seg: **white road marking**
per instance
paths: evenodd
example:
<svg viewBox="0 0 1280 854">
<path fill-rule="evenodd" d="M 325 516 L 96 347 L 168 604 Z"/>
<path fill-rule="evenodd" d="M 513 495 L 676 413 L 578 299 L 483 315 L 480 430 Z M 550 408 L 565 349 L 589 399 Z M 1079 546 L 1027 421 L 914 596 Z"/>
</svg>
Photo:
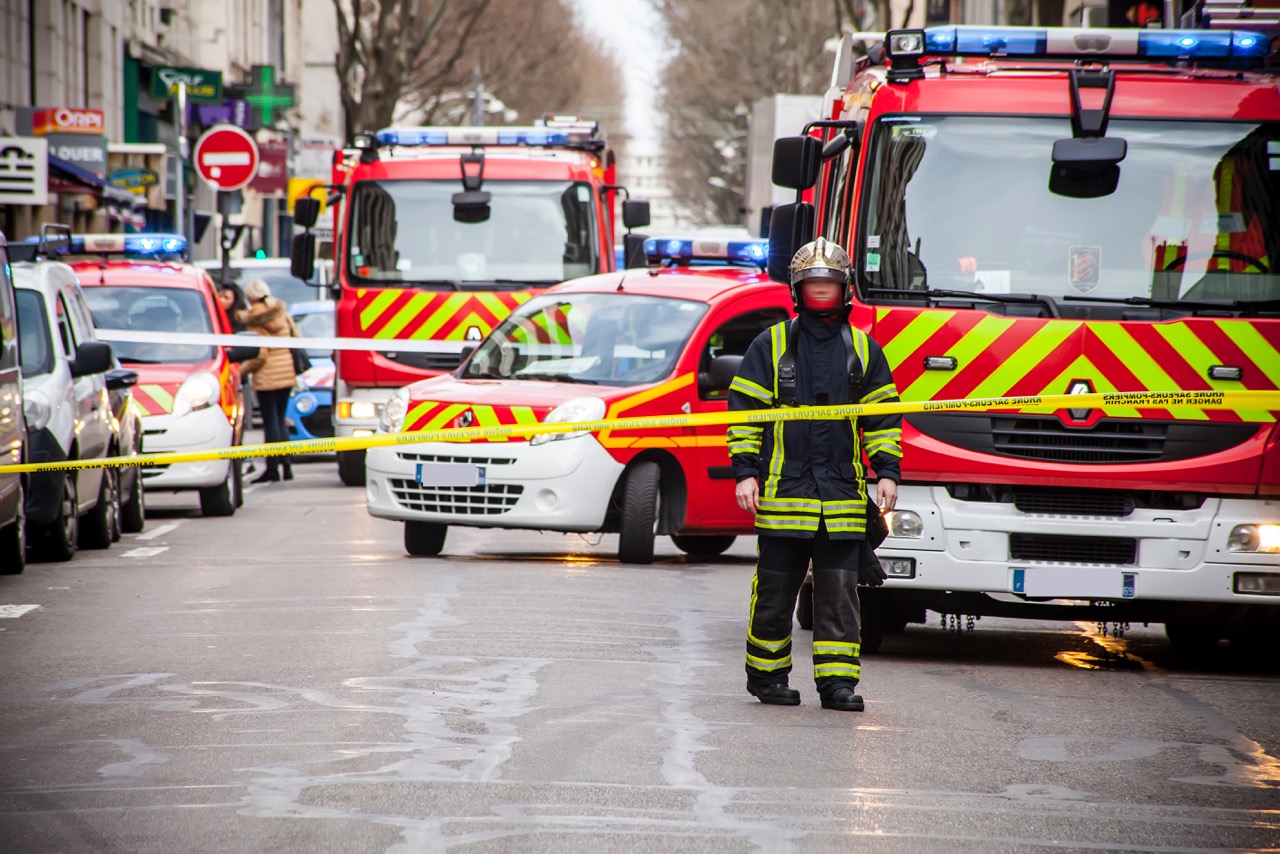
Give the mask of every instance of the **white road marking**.
<svg viewBox="0 0 1280 854">
<path fill-rule="evenodd" d="M 135 539 L 140 540 L 148 540 L 153 539 L 168 533 L 178 528 L 180 523 L 178 522 L 173 522 L 161 526 L 136 536 Z"/>
<path fill-rule="evenodd" d="M 132 549 L 123 553 L 122 557 L 127 557 L 140 558 L 154 556 L 168 550 L 168 547 L 161 546 L 157 547 L 140 547 Z"/>
<path fill-rule="evenodd" d="M 0 618 L 18 618 L 29 612 L 40 608 L 41 606 L 37 604 L 25 604 L 21 605 L 0 605 Z"/>
</svg>

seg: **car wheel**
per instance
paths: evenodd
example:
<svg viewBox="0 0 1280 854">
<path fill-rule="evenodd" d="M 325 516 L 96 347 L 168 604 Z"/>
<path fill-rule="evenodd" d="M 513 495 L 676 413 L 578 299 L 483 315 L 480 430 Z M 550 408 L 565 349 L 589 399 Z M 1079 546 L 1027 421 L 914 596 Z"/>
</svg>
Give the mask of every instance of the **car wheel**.
<svg viewBox="0 0 1280 854">
<path fill-rule="evenodd" d="M 650 564 L 653 560 L 659 504 L 660 469 L 656 462 L 647 461 L 634 464 L 627 473 L 623 491 L 622 512 L 619 547 L 620 562 L 632 564 Z"/>
<path fill-rule="evenodd" d="M 142 474 L 140 468 L 135 468 L 132 491 L 128 500 L 121 506 L 121 528 L 124 533 L 140 533 L 145 527 L 145 492 Z"/>
<path fill-rule="evenodd" d="M 708 557 L 716 556 L 724 553 L 735 541 L 737 537 L 730 535 L 723 536 L 673 536 L 672 539 L 675 546 L 690 555 Z"/>
<path fill-rule="evenodd" d="M 79 545 L 84 548 L 97 549 L 107 549 L 119 536 L 120 495 L 119 490 L 119 470 L 113 467 L 103 468 L 97 504 L 85 516 L 79 530 Z"/>
<path fill-rule="evenodd" d="M 426 557 L 439 555 L 443 548 L 447 533 L 448 526 L 444 524 L 414 521 L 405 521 L 404 542 L 406 550 L 411 556 L 422 556 Z"/>
<path fill-rule="evenodd" d="M 239 459 L 232 459 L 231 464 L 233 483 L 232 487 L 234 504 L 237 509 L 244 505 L 243 480 L 243 460 Z"/>
<path fill-rule="evenodd" d="M 17 508 L 15 517 L 9 525 L 0 529 L 0 574 L 7 575 L 21 574 L 25 570 L 26 560 L 25 493 L 21 479 L 18 484 L 16 496 Z"/>
<path fill-rule="evenodd" d="M 222 483 L 213 487 L 199 489 L 199 497 L 202 514 L 208 517 L 224 517 L 233 515 L 236 510 L 233 494 L 233 473 L 229 468 L 227 475 Z"/>
<path fill-rule="evenodd" d="M 366 481 L 365 450 L 337 452 L 338 470 L 342 483 L 348 486 L 364 486 Z"/>
<path fill-rule="evenodd" d="M 796 620 L 800 628 L 806 630 L 812 630 L 814 614 L 813 601 L 813 584 L 812 580 L 806 580 L 802 585 L 799 591 L 796 609 Z"/>
<path fill-rule="evenodd" d="M 50 561 L 66 561 L 71 559 L 77 550 L 78 528 L 78 495 L 75 472 L 63 472 L 62 492 L 56 518 L 34 538 L 37 552 L 42 559 Z"/>
<path fill-rule="evenodd" d="M 1220 627 L 1206 620 L 1185 619 L 1168 621 L 1165 625 L 1165 632 L 1176 657 L 1185 667 L 1202 668 L 1212 664 L 1217 654 L 1222 633 Z"/>
</svg>

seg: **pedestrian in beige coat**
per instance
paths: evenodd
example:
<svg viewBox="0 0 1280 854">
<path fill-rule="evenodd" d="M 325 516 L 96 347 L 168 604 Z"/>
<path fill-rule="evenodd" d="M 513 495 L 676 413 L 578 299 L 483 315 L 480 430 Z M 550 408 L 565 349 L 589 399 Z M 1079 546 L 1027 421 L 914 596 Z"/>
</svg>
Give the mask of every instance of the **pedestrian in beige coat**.
<svg viewBox="0 0 1280 854">
<path fill-rule="evenodd" d="M 291 349 L 263 347 L 257 357 L 242 363 L 242 371 L 252 374 L 251 384 L 258 399 L 264 426 L 265 442 L 270 443 L 287 441 L 288 432 L 285 414 L 290 394 L 297 380 Z M 259 278 L 249 282 L 243 291 L 249 307 L 237 313 L 237 319 L 249 330 L 266 337 L 288 337 L 298 333 L 283 301 L 271 296 L 269 286 Z M 252 482 L 277 481 L 281 479 L 292 480 L 291 459 L 287 456 L 267 456 L 266 471 Z"/>
</svg>

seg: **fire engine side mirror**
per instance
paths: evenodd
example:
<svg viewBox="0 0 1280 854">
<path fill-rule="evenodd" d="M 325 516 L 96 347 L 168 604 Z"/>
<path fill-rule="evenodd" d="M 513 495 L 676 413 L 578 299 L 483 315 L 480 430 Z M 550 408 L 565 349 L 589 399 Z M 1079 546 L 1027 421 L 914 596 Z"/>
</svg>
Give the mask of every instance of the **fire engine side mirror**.
<svg viewBox="0 0 1280 854">
<path fill-rule="evenodd" d="M 315 235 L 309 232 L 305 232 L 293 236 L 291 244 L 290 259 L 290 271 L 293 276 L 304 282 L 309 282 L 315 274 L 315 263 L 316 241 Z"/>
<path fill-rule="evenodd" d="M 790 285 L 789 267 L 796 250 L 812 239 L 814 224 L 814 209 L 811 203 L 793 203 L 776 206 L 773 211 L 769 229 L 769 243 L 767 271 L 771 280 Z"/>
<path fill-rule="evenodd" d="M 799 190 L 809 189 L 816 183 L 822 160 L 822 144 L 818 139 L 809 136 L 779 137 L 774 143 L 772 166 L 772 183 L 779 186 Z"/>
<path fill-rule="evenodd" d="M 623 225 L 628 229 L 648 226 L 651 222 L 650 205 L 648 199 L 634 199 L 626 198 L 622 204 Z"/>
<path fill-rule="evenodd" d="M 647 239 L 647 235 L 628 231 L 624 236 L 624 268 L 628 269 L 635 268 L 643 268 L 648 265 L 647 258 L 644 248 L 644 244 Z"/>
<path fill-rule="evenodd" d="M 319 200 L 310 196 L 301 196 L 294 201 L 293 223 L 306 229 L 314 227 L 318 220 L 321 204 Z"/>
</svg>

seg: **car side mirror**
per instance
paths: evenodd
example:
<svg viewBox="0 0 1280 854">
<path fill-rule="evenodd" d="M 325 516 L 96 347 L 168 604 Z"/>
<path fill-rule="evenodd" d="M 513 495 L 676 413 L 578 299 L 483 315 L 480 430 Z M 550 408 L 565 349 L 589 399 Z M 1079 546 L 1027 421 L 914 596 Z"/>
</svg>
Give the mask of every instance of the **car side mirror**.
<svg viewBox="0 0 1280 854">
<path fill-rule="evenodd" d="M 106 387 L 109 391 L 113 391 L 128 388 L 136 385 L 138 378 L 137 372 L 129 369 L 118 368 L 107 371 L 105 377 L 106 383 Z"/>
<path fill-rule="evenodd" d="M 69 365 L 71 377 L 78 377 L 102 373 L 112 369 L 113 355 L 110 345 L 104 342 L 94 341 L 87 341 L 77 345 L 75 358 Z"/>
<path fill-rule="evenodd" d="M 463 346 L 460 353 L 460 358 L 459 365 L 465 364 L 477 348 L 478 345 L 474 344 L 468 344 Z"/>
<path fill-rule="evenodd" d="M 293 236 L 291 244 L 290 257 L 290 271 L 293 276 L 304 282 L 309 282 L 315 274 L 315 260 L 316 238 L 312 233 L 304 233 Z"/>
<path fill-rule="evenodd" d="M 257 357 L 261 348 L 258 346 L 250 346 L 238 345 L 225 348 L 227 357 L 230 362 L 238 364 L 252 359 Z"/>
<path fill-rule="evenodd" d="M 737 355 L 722 355 L 713 359 L 707 372 L 698 374 L 698 381 L 699 391 L 705 395 L 710 393 L 726 391 L 737 374 L 744 357 Z"/>
<path fill-rule="evenodd" d="M 627 198 L 622 203 L 623 225 L 628 229 L 648 226 L 651 222 L 650 205 L 649 201 L 644 199 L 633 199 Z"/>
</svg>

